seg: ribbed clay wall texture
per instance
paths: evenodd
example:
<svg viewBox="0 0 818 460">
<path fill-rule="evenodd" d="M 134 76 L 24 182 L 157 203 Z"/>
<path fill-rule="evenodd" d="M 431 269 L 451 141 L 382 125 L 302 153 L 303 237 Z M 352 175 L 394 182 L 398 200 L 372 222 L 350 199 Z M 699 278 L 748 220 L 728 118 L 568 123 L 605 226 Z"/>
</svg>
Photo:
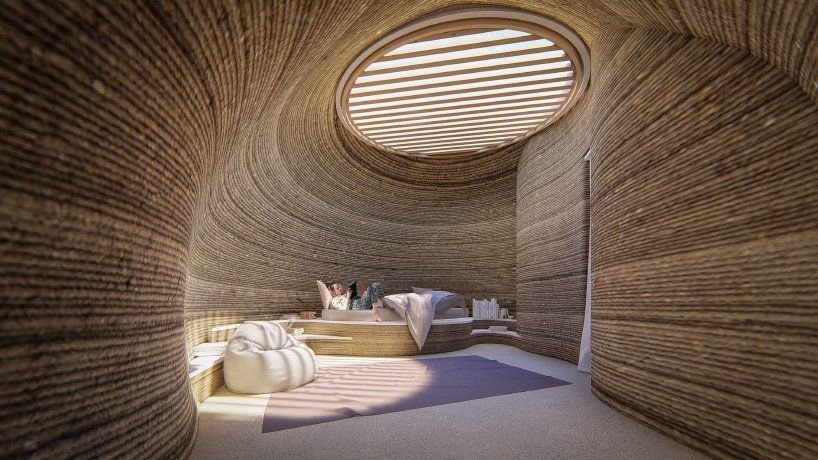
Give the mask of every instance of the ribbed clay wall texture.
<svg viewBox="0 0 818 460">
<path fill-rule="evenodd" d="M 185 301 L 188 344 L 200 343 L 211 326 L 255 318 L 269 318 L 296 311 L 322 309 L 314 280 L 381 281 L 387 294 L 410 291 L 412 286 L 440 288 L 462 293 L 468 298 L 497 298 L 504 306 L 515 307 L 515 172 L 519 146 L 494 156 L 472 156 L 454 160 L 419 160 L 384 154 L 353 138 L 337 122 L 333 98 L 339 75 L 386 23 L 395 28 L 412 17 L 409 9 L 400 16 L 380 7 L 368 10 L 365 18 L 356 17 L 360 12 L 338 5 L 339 12 L 327 7 L 312 15 L 311 46 L 294 51 L 277 80 L 281 86 L 252 130 L 247 130 L 236 149 L 219 162 L 220 174 L 211 179 L 200 219 L 194 227 Z M 349 16 L 349 28 L 332 29 L 344 15 Z M 339 50 L 335 43 L 351 43 Z"/>
<path fill-rule="evenodd" d="M 496 2 L 552 16 L 577 31 L 591 48 L 593 72 L 590 90 L 576 110 L 527 144 L 496 155 L 446 160 L 411 160 L 379 152 L 353 139 L 336 123 L 331 99 L 338 78 L 357 53 L 384 34 L 410 20 L 459 1 L 408 1 L 373 2 L 5 2 L 0 9 L 0 103 L 2 282 L 0 456 L 71 457 L 109 456 L 183 457 L 193 442 L 196 410 L 188 389 L 186 350 L 211 325 L 317 307 L 314 277 L 341 277 L 383 281 L 389 292 L 424 283 L 516 305 L 526 348 L 570 360 L 578 341 L 580 269 L 565 261 L 583 262 L 582 219 L 568 209 L 582 205 L 581 156 L 590 143 L 595 161 L 591 207 L 596 276 L 593 386 L 602 400 L 676 438 L 715 455 L 806 456 L 814 452 L 816 409 L 815 290 L 806 280 L 815 272 L 815 120 L 818 5 L 811 1 L 739 2 L 714 1 Z M 631 28 L 665 32 L 622 32 Z"/>
<path fill-rule="evenodd" d="M 598 396 L 623 411 L 715 456 L 769 458 L 814 458 L 818 453 L 818 318 L 816 314 L 818 266 L 818 109 L 805 93 L 781 71 L 738 50 L 715 43 L 658 32 L 637 31 L 610 35 L 597 46 L 591 201 L 593 287 L 593 387 Z"/>
<path fill-rule="evenodd" d="M 207 98 L 196 70 L 151 10 L 124 2 L 114 7 L 68 4 L 58 8 L 48 3 L 4 2 L 0 10 L 0 133 L 0 197 L 0 232 L 2 244 L 2 315 L 0 323 L 0 457 L 77 458 L 130 456 L 159 458 L 184 457 L 193 439 L 196 415 L 186 373 L 183 304 L 189 236 L 202 169 L 202 133 L 213 132 L 214 122 L 206 113 Z"/>
<path fill-rule="evenodd" d="M 587 94 L 569 115 L 528 142 L 519 161 L 517 180 L 517 272 L 518 329 L 523 345 L 528 351 L 557 357 L 574 363 L 578 360 L 585 308 L 588 246 L 588 204 L 585 154 L 590 144 L 590 131 L 588 127 L 588 104 L 591 94 Z"/>
</svg>

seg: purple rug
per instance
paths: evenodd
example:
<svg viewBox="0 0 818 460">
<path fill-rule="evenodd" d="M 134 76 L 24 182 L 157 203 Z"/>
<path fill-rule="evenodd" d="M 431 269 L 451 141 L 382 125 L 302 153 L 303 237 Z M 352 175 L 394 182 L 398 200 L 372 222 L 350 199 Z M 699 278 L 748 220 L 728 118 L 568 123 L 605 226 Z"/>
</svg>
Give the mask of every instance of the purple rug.
<svg viewBox="0 0 818 460">
<path fill-rule="evenodd" d="M 265 410 L 262 432 L 270 432 L 350 418 L 356 416 L 375 415 L 547 388 L 571 384 L 561 380 L 474 355 L 465 356 L 406 360 L 332 367 L 321 370 L 316 380 L 299 388 L 285 392 L 272 394 Z"/>
</svg>

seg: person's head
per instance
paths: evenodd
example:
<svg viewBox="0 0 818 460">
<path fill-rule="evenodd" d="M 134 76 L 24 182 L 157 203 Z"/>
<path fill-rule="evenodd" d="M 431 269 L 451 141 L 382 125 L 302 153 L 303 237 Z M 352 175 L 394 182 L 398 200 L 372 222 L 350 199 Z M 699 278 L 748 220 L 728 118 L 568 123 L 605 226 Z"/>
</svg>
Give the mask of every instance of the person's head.
<svg viewBox="0 0 818 460">
<path fill-rule="evenodd" d="M 342 283 L 341 283 L 337 281 L 333 281 L 335 282 L 328 283 L 328 287 L 333 296 L 343 295 L 344 291 Z"/>
</svg>

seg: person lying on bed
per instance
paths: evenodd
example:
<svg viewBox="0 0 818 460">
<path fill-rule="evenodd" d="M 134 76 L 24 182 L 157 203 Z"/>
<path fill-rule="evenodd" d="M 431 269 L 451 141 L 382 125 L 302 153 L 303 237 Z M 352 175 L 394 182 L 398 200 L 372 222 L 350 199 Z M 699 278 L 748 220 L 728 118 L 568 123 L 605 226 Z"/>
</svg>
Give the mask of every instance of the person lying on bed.
<svg viewBox="0 0 818 460">
<path fill-rule="evenodd" d="M 363 294 L 359 296 L 356 282 L 351 283 L 346 290 L 340 282 L 330 282 L 328 287 L 333 297 L 331 301 L 331 307 L 340 310 L 372 310 L 375 320 L 379 322 L 382 321 L 377 312 L 377 308 L 372 306 L 385 295 L 380 283 L 374 283 L 363 290 Z"/>
</svg>

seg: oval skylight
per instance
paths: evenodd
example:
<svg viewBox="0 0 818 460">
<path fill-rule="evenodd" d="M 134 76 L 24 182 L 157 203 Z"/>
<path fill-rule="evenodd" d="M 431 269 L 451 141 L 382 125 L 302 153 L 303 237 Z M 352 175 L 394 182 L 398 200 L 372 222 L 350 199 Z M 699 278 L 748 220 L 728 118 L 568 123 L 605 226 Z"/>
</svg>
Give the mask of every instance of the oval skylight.
<svg viewBox="0 0 818 460">
<path fill-rule="evenodd" d="M 588 53 L 583 43 L 569 28 L 543 17 L 506 8 L 463 8 L 432 15 L 410 24 L 384 37 L 359 56 L 342 77 L 336 95 L 336 108 L 343 124 L 361 139 L 384 150 L 415 156 L 431 156 L 479 152 L 497 149 L 526 138 L 553 122 L 568 110 L 582 93 L 589 80 Z"/>
</svg>

